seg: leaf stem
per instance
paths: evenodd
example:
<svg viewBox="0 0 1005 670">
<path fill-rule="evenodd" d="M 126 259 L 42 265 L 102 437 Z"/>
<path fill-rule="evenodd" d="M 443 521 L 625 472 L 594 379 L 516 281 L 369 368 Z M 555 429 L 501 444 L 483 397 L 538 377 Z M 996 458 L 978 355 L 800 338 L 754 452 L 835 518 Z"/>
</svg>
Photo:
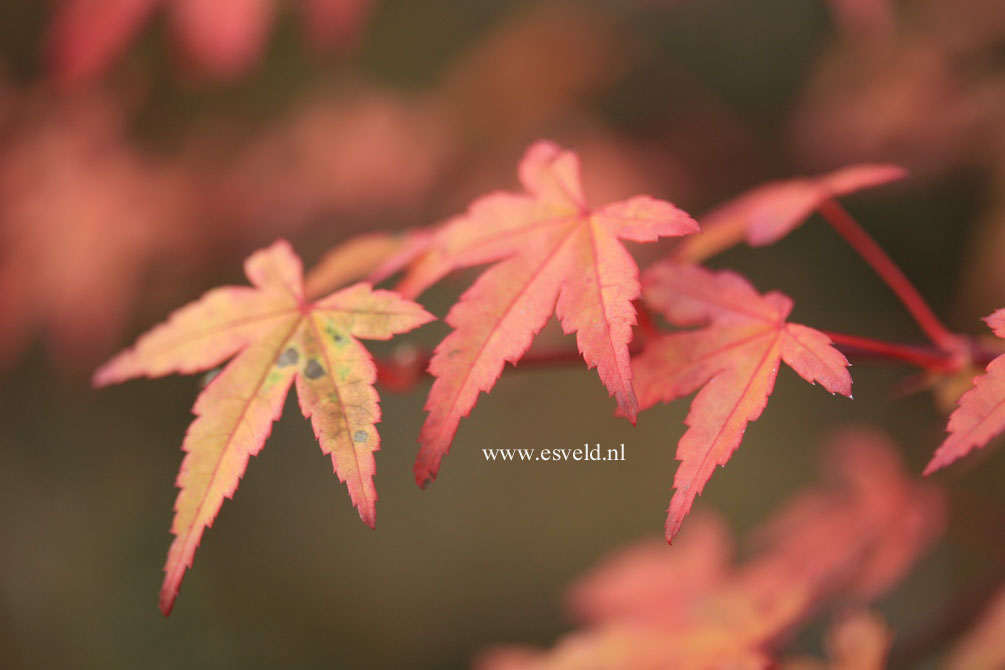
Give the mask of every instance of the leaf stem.
<svg viewBox="0 0 1005 670">
<path fill-rule="evenodd" d="M 432 356 L 432 352 L 427 351 L 411 352 L 405 357 L 394 356 L 375 359 L 379 383 L 387 389 L 393 391 L 408 391 L 423 377 L 428 375 L 428 366 Z M 582 363 L 582 354 L 576 349 L 553 349 L 555 350 L 530 351 L 521 358 L 517 365 L 523 368 L 531 368 L 552 367 Z M 630 347 L 630 355 L 638 354 L 641 347 Z"/>
<path fill-rule="evenodd" d="M 856 358 L 903 362 L 926 370 L 948 372 L 958 369 L 959 365 L 958 358 L 943 351 L 926 347 L 908 345 L 841 333 L 823 331 L 844 354 Z"/>
<path fill-rule="evenodd" d="M 819 206 L 818 211 L 824 218 L 870 266 L 895 294 L 933 344 L 944 352 L 958 352 L 963 341 L 946 328 L 938 318 L 916 288 L 897 265 L 875 241 L 842 206 L 832 199 L 827 199 Z"/>
</svg>

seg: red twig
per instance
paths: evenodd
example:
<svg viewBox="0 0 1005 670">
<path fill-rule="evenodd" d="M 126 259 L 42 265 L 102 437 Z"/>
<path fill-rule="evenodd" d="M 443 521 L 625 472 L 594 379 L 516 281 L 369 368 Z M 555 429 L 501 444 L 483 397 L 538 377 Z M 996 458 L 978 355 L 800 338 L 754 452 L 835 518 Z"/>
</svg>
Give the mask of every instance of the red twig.
<svg viewBox="0 0 1005 670">
<path fill-rule="evenodd" d="M 953 372 L 959 369 L 965 359 L 959 355 L 960 345 L 956 351 L 944 351 L 931 346 L 915 346 L 841 333 L 823 331 L 840 351 L 851 358 L 889 363 L 902 363 L 932 372 Z M 386 389 L 394 391 L 407 391 L 425 375 L 431 358 L 431 352 L 412 349 L 406 346 L 393 356 L 376 360 L 379 381 Z M 582 363 L 582 355 L 574 349 L 530 351 L 517 364 L 525 368 L 550 367 Z M 632 342 L 630 352 L 633 356 L 640 353 L 645 338 L 655 336 L 658 332 L 648 312 L 639 309 L 639 324 L 641 337 Z M 1000 352 L 988 351 L 974 342 L 969 347 L 970 360 L 979 365 L 985 365 Z"/>
<path fill-rule="evenodd" d="M 960 363 L 956 356 L 943 351 L 930 348 L 913 346 L 840 333 L 824 332 L 836 344 L 838 349 L 847 355 L 857 358 L 867 358 L 884 361 L 896 361 L 906 363 L 926 370 L 948 372 L 958 369 Z"/>
<path fill-rule="evenodd" d="M 394 356 L 375 360 L 379 381 L 386 389 L 394 391 L 407 391 L 422 377 L 428 374 L 428 367 L 432 354 L 427 351 L 416 352 L 408 351 L 405 356 Z M 538 368 L 568 365 L 582 362 L 582 353 L 573 349 L 530 351 L 519 360 L 517 365 L 521 368 Z M 641 347 L 633 342 L 629 352 L 633 356 L 641 352 Z"/>
<path fill-rule="evenodd" d="M 830 199 L 823 202 L 818 210 L 825 219 L 873 269 L 895 294 L 930 340 L 941 350 L 945 352 L 959 351 L 962 340 L 947 329 L 941 322 L 915 287 L 895 263 L 842 206 Z"/>
</svg>

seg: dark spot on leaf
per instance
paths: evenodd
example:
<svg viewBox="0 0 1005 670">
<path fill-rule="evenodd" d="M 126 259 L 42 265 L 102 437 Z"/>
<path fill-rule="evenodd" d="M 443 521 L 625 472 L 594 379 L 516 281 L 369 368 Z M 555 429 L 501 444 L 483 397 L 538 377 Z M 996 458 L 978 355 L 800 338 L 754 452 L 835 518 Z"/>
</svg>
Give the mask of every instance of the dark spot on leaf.
<svg viewBox="0 0 1005 670">
<path fill-rule="evenodd" d="M 299 360 L 299 353 L 295 348 L 291 347 L 283 352 L 278 358 L 276 362 L 277 366 L 282 367 L 287 367 L 296 364 Z"/>
<path fill-rule="evenodd" d="M 305 377 L 309 379 L 317 379 L 323 376 L 325 372 L 322 366 L 314 359 L 309 359 L 305 367 L 304 372 Z"/>
<path fill-rule="evenodd" d="M 332 339 L 335 344 L 339 346 L 343 345 L 346 339 L 346 338 L 342 333 L 337 330 L 330 324 L 328 324 L 325 329 L 327 333 Z"/>
<path fill-rule="evenodd" d="M 367 432 L 364 430 L 357 430 L 353 437 L 354 442 L 361 443 L 366 441 L 368 436 Z"/>
</svg>

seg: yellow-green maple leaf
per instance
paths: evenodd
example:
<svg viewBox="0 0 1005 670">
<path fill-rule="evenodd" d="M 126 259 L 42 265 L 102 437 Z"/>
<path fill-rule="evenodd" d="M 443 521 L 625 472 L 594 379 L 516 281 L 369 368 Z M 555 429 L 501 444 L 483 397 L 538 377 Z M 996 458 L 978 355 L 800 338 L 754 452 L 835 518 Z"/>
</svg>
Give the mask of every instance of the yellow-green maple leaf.
<svg viewBox="0 0 1005 670">
<path fill-rule="evenodd" d="M 168 554 L 160 600 L 165 615 L 171 611 L 186 569 L 190 566 L 204 529 L 211 525 L 224 499 L 233 496 L 249 458 L 260 451 L 283 407 L 288 390 L 295 380 L 301 411 L 311 421 L 322 450 L 331 456 L 336 475 L 345 483 L 363 521 L 373 528 L 377 495 L 373 480 L 375 469 L 373 454 L 380 444 L 375 425 L 380 419 L 379 398 L 373 386 L 376 376 L 374 362 L 357 338 L 386 339 L 430 321 L 433 317 L 418 305 L 390 291 L 376 290 L 361 282 L 313 302 L 305 298 L 301 263 L 287 242 L 280 241 L 248 258 L 244 268 L 253 287 L 225 287 L 212 290 L 139 338 L 135 346 L 119 354 L 94 374 L 94 385 L 101 386 L 140 376 L 156 377 L 174 372 L 189 373 L 212 368 L 232 358 L 198 397 L 193 411 L 197 415 L 182 444 L 186 454 L 177 480 L 179 491 L 172 528 L 175 537 Z"/>
</svg>

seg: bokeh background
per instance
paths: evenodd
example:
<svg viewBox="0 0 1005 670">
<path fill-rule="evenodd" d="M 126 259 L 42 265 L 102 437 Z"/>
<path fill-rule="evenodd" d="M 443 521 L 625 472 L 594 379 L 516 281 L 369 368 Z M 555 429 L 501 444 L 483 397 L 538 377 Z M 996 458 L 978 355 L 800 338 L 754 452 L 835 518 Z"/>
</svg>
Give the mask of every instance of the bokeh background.
<svg viewBox="0 0 1005 670">
<path fill-rule="evenodd" d="M 0 510 L 0 647 L 5 667 L 243 667 L 460 668 L 488 644 L 551 641 L 571 627 L 561 605 L 566 585 L 601 557 L 632 540 L 661 533 L 687 401 L 646 411 L 635 428 L 618 418 L 595 373 L 578 367 L 508 371 L 462 425 L 436 483 L 420 492 L 410 474 L 428 381 L 402 393 L 383 390 L 377 531 L 363 527 L 290 397 L 284 417 L 205 537 L 170 620 L 156 608 L 184 434 L 201 379 L 176 377 L 93 391 L 88 381 L 95 366 L 173 310 L 216 284 L 241 282 L 241 259 L 279 236 L 289 238 L 309 266 L 327 250 L 358 231 L 431 225 L 489 189 L 515 187 L 515 163 L 532 140 L 546 136 L 582 153 L 587 192 L 596 203 L 642 192 L 669 199 L 696 215 L 765 180 L 820 172 L 859 161 L 892 161 L 908 167 L 910 179 L 847 198 L 844 203 L 890 253 L 953 329 L 984 333 L 979 317 L 1005 305 L 1005 11 L 1000 0 L 694 0 L 249 2 L 55 1 L 0 3 Z M 855 400 L 837 399 L 783 371 L 769 407 L 726 468 L 716 473 L 698 504 L 719 511 L 742 533 L 815 477 L 819 446 L 839 426 L 866 423 L 889 433 L 916 474 L 941 440 L 946 418 L 935 393 L 901 393 L 918 385 L 917 370 L 861 364 L 854 367 Z M 994 445 L 935 477 L 948 493 L 950 521 L 946 536 L 878 607 L 904 639 L 935 629 L 922 655 L 901 652 L 901 667 L 932 667 L 954 627 L 965 625 L 1005 566 L 1001 448 Z M 795 298 L 794 319 L 818 328 L 913 343 L 923 338 L 887 290 L 829 228 L 816 218 L 775 247 L 731 250 L 711 261 Z M 570 448 L 598 443 L 605 448 L 625 443 L 624 463 L 490 463 L 482 447 Z M 460 274 L 429 292 L 422 301 L 441 318 L 474 274 Z M 448 331 L 438 322 L 405 339 L 430 348 Z M 813 626 L 791 644 L 808 652 L 820 645 Z M 551 323 L 544 338 L 574 347 Z M 634 249 L 645 263 L 660 249 Z"/>
</svg>

